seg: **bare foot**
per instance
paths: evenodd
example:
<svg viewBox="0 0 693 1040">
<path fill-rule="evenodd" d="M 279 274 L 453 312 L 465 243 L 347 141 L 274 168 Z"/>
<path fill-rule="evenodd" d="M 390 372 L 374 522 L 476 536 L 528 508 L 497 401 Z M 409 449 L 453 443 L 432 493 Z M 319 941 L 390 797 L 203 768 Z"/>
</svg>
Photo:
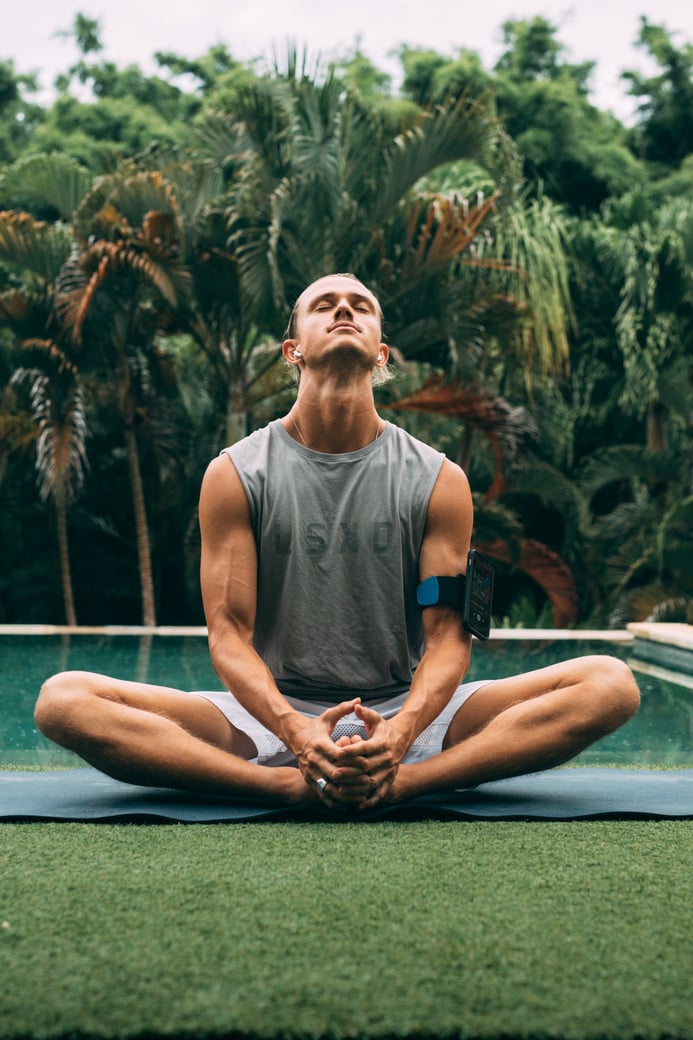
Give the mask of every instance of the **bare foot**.
<svg viewBox="0 0 693 1040">
<path fill-rule="evenodd" d="M 292 806 L 314 806 L 321 804 L 321 800 L 306 782 L 300 770 L 295 766 L 284 766 L 282 767 L 272 767 L 273 778 L 278 781 L 276 790 L 268 791 L 268 797 L 273 799 L 277 798 L 286 804 Z"/>
<path fill-rule="evenodd" d="M 383 797 L 383 802 L 387 804 L 394 804 L 404 802 L 415 798 L 419 792 L 415 788 L 416 785 L 411 782 L 410 766 L 400 764 L 393 781 L 389 788 Z"/>
</svg>

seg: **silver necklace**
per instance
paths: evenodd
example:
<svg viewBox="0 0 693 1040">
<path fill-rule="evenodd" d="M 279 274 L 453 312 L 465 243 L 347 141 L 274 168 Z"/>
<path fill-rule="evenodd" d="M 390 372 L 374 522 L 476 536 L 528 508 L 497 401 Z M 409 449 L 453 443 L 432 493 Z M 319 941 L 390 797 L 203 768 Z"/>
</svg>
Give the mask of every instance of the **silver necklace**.
<svg viewBox="0 0 693 1040">
<path fill-rule="evenodd" d="M 294 413 L 292 408 L 290 413 L 290 417 L 293 425 L 300 438 L 303 445 L 309 450 L 313 450 L 315 449 L 310 449 L 296 420 Z M 382 432 L 384 425 L 381 428 L 381 420 L 378 416 L 374 437 L 364 447 L 369 445 L 375 442 Z"/>
</svg>

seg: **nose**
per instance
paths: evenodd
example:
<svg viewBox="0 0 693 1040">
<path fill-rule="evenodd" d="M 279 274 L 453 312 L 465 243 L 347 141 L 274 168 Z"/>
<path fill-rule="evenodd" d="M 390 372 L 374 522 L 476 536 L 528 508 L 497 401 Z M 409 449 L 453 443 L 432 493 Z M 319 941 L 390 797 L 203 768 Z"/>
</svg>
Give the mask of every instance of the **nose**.
<svg viewBox="0 0 693 1040">
<path fill-rule="evenodd" d="M 335 310 L 335 319 L 342 318 L 346 318 L 350 319 L 353 318 L 353 311 L 349 303 L 346 299 L 342 299 L 337 304 Z"/>
</svg>

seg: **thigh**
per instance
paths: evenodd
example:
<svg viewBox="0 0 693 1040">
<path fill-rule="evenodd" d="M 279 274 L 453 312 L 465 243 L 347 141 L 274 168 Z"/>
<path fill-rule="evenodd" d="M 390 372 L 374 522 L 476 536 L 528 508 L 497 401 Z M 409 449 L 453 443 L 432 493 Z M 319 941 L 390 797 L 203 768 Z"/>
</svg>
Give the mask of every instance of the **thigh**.
<svg viewBox="0 0 693 1040">
<path fill-rule="evenodd" d="M 402 763 L 409 764 L 422 762 L 439 754 L 447 746 L 446 741 L 452 722 L 463 706 L 471 698 L 477 695 L 479 690 L 488 683 L 488 680 L 478 680 L 467 683 L 461 684 L 454 692 L 448 703 L 435 719 L 415 739 L 403 759 Z"/>
<path fill-rule="evenodd" d="M 489 681 L 473 694 L 461 707 L 452 720 L 445 739 L 444 748 L 454 745 L 480 731 L 493 719 L 509 708 L 552 692 L 583 686 L 581 695 L 586 702 L 589 698 L 588 685 L 598 693 L 601 668 L 608 677 L 610 658 L 597 655 L 577 658 L 506 678 Z"/>
<path fill-rule="evenodd" d="M 194 736 L 210 744 L 245 758 L 253 758 L 256 754 L 255 746 L 249 736 L 230 722 L 221 710 L 203 696 L 172 688 L 139 682 L 119 679 L 88 672 L 69 672 L 48 681 L 62 680 L 75 689 L 138 710 L 149 712 L 169 719 Z"/>
</svg>

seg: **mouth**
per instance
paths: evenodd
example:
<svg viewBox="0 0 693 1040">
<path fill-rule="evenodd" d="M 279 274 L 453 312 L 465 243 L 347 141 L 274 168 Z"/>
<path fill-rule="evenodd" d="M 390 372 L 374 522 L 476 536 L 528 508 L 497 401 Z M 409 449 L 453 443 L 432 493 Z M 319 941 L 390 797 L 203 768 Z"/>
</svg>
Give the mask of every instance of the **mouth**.
<svg viewBox="0 0 693 1040">
<path fill-rule="evenodd" d="M 333 324 L 328 328 L 328 332 L 337 331 L 335 330 L 344 329 L 356 332 L 360 332 L 361 330 L 359 326 L 353 323 L 349 322 L 340 321 Z"/>
</svg>

